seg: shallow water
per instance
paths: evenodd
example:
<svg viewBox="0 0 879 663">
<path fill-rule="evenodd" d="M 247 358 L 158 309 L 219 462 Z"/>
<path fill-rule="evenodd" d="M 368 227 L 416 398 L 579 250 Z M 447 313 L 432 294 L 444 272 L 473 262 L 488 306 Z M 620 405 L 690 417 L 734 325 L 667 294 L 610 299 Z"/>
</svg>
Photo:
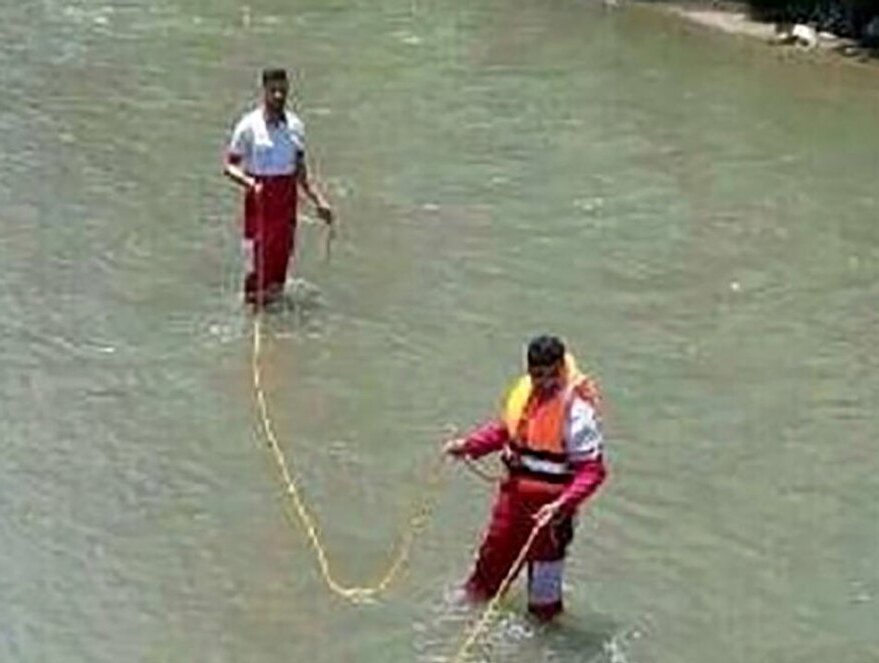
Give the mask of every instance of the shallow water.
<svg viewBox="0 0 879 663">
<path fill-rule="evenodd" d="M 858 663 L 879 659 L 879 499 L 877 421 L 879 95 L 875 70 L 784 57 L 756 43 L 710 35 L 640 8 L 611 13 L 589 2 L 447 1 L 196 3 L 4 2 L 0 24 L 0 308 L 0 419 L 6 451 L 0 469 L 0 661 L 441 661 L 453 651 L 469 616 L 448 599 L 455 582 L 465 573 L 487 511 L 491 492 L 465 471 L 453 471 L 404 579 L 376 606 L 349 606 L 326 594 L 304 536 L 283 516 L 281 484 L 259 432 L 251 388 L 249 321 L 238 304 L 237 196 L 218 171 L 231 122 L 253 101 L 258 67 L 273 62 L 298 68 L 296 105 L 306 122 L 313 168 L 329 189 L 343 224 L 330 264 L 322 262 L 320 228 L 302 225 L 295 308 L 268 319 L 264 376 L 278 433 L 318 519 L 334 565 L 344 580 L 372 579 L 380 568 L 419 488 L 418 480 L 450 423 L 464 427 L 492 413 L 530 335 L 547 329 L 563 335 L 604 386 L 612 479 L 582 518 L 569 564 L 568 614 L 559 628 L 538 629 L 523 616 L 521 588 L 505 602 L 501 620 L 474 651 L 474 660 L 525 661 Z"/>
</svg>

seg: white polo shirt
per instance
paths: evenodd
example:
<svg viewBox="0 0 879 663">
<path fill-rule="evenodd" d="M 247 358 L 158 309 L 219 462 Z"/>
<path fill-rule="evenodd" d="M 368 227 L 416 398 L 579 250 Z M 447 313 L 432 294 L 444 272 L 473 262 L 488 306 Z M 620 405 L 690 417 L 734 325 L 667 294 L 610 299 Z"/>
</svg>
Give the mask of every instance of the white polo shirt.
<svg viewBox="0 0 879 663">
<path fill-rule="evenodd" d="M 285 111 L 285 120 L 270 125 L 266 120 L 265 112 L 261 106 L 242 117 L 235 127 L 228 149 L 229 156 L 241 160 L 242 168 L 249 174 L 259 176 L 293 175 L 298 162 L 305 149 L 304 126 L 300 118 L 290 111 Z"/>
</svg>

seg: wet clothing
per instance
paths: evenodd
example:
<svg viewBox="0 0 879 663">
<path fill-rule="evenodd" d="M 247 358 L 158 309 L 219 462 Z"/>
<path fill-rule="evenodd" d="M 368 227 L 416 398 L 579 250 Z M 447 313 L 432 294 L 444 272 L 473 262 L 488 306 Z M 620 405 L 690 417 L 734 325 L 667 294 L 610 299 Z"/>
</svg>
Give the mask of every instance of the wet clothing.
<svg viewBox="0 0 879 663">
<path fill-rule="evenodd" d="M 244 282 L 245 300 L 252 302 L 260 302 L 273 298 L 283 290 L 291 257 L 294 253 L 297 216 L 297 168 L 304 156 L 305 145 L 303 124 L 297 116 L 288 110 L 278 122 L 268 122 L 264 109 L 260 107 L 246 114 L 236 125 L 227 152 L 227 161 L 241 166 L 245 173 L 261 183 L 262 189 L 259 195 L 249 190 L 245 195 L 242 250 L 244 255 L 246 276 Z"/>
<path fill-rule="evenodd" d="M 564 388 L 551 399 L 540 400 L 528 390 L 522 399 L 522 380 L 510 391 L 502 418 L 485 423 L 467 437 L 464 449 L 466 455 L 475 458 L 500 450 L 508 471 L 500 483 L 488 525 L 466 588 L 472 599 L 486 600 L 495 595 L 529 537 L 535 525 L 534 515 L 544 505 L 561 498 L 563 504 L 556 519 L 540 531 L 527 555 L 529 611 L 542 619 L 550 619 L 563 610 L 562 587 L 565 553 L 574 533 L 574 516 L 580 504 L 598 489 L 607 474 L 603 458 L 603 440 L 598 412 L 598 393 L 592 381 L 582 382 L 584 376 L 572 377 Z M 516 398 L 517 388 L 520 402 L 512 408 L 510 401 Z"/>
</svg>

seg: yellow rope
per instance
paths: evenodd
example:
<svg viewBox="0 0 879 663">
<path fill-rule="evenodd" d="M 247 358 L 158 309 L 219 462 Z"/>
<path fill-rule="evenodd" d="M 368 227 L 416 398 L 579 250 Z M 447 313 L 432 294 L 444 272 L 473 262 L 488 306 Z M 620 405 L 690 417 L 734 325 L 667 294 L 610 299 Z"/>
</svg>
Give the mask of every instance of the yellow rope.
<svg viewBox="0 0 879 663">
<path fill-rule="evenodd" d="M 330 591 L 349 601 L 356 602 L 367 601 L 386 591 L 408 559 L 411 548 L 416 538 L 424 529 L 435 504 L 437 491 L 442 474 L 443 460 L 441 456 L 431 465 L 426 481 L 427 485 L 422 495 L 416 501 L 395 554 L 383 575 L 374 584 L 361 586 L 346 586 L 337 581 L 331 567 L 327 553 L 322 543 L 315 518 L 306 505 L 301 492 L 289 469 L 287 461 L 280 447 L 271 422 L 265 392 L 262 386 L 260 362 L 261 350 L 261 316 L 258 312 L 254 318 L 252 365 L 253 384 L 263 431 L 273 455 L 285 486 L 289 502 L 284 503 L 293 506 L 293 511 L 315 551 L 320 572 Z"/>
<path fill-rule="evenodd" d="M 487 483 L 493 484 L 503 479 L 503 475 L 500 473 L 491 473 L 480 465 L 481 464 L 466 456 L 461 457 L 469 471 Z"/>
<path fill-rule="evenodd" d="M 519 572 L 534 541 L 539 533 L 541 526 L 537 524 L 533 527 L 529 536 L 495 594 L 486 605 L 480 617 L 471 628 L 452 658 L 450 663 L 461 663 L 465 660 L 465 656 L 481 635 L 487 630 L 500 602 Z"/>
<path fill-rule="evenodd" d="M 305 502 L 275 435 L 261 378 L 260 358 L 261 354 L 261 316 L 258 312 L 254 318 L 252 364 L 253 385 L 263 431 L 285 485 L 289 501 L 285 502 L 286 512 L 290 515 L 289 505 L 293 507 L 293 513 L 305 532 L 316 554 L 318 566 L 323 579 L 330 591 L 347 600 L 355 603 L 366 602 L 385 592 L 396 577 L 409 557 L 412 546 L 416 538 L 425 528 L 434 506 L 442 474 L 443 459 L 440 455 L 429 469 L 424 492 L 415 503 L 406 528 L 400 539 L 396 552 L 387 568 L 378 581 L 370 585 L 358 586 L 345 586 L 336 579 L 332 571 L 327 553 L 321 541 L 316 521 Z M 461 663 L 469 650 L 489 626 L 499 603 L 518 573 L 541 527 L 536 524 L 496 593 L 487 604 L 481 616 L 470 629 L 452 659 L 452 663 Z M 498 478 L 488 474 L 476 464 L 468 460 L 467 467 L 478 476 L 487 481 L 494 481 Z"/>
<path fill-rule="evenodd" d="M 499 472 L 491 472 L 485 468 L 478 462 L 468 456 L 464 455 L 459 458 L 464 462 L 465 467 L 474 475 L 484 481 L 493 485 L 503 479 L 503 474 Z M 453 424 L 449 423 L 444 426 L 447 437 L 459 437 L 458 427 Z"/>
</svg>

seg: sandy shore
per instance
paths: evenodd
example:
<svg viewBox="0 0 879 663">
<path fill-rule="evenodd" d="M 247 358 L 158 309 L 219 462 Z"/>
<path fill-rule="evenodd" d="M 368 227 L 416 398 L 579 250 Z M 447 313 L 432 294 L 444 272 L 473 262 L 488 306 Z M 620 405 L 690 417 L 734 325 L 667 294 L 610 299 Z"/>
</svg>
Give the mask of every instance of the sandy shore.
<svg viewBox="0 0 879 663">
<path fill-rule="evenodd" d="M 744 5 L 732 4 L 671 4 L 650 3 L 650 5 L 699 25 L 729 34 L 743 36 L 760 40 L 767 43 L 777 43 L 777 36 L 774 24 L 755 20 L 749 17 Z M 852 40 L 821 32 L 817 44 L 812 50 L 818 50 L 837 53 L 843 56 L 863 61 L 871 60 L 879 65 L 879 60 L 870 58 L 870 52 Z M 803 49 L 803 47 L 778 45 L 779 48 L 790 48 Z"/>
<path fill-rule="evenodd" d="M 677 5 L 672 4 L 665 7 L 667 11 L 684 18 L 692 22 L 730 34 L 742 35 L 761 39 L 765 41 L 771 41 L 775 35 L 775 30 L 772 24 L 763 23 L 750 19 L 746 12 L 740 10 L 708 7 Z"/>
</svg>

